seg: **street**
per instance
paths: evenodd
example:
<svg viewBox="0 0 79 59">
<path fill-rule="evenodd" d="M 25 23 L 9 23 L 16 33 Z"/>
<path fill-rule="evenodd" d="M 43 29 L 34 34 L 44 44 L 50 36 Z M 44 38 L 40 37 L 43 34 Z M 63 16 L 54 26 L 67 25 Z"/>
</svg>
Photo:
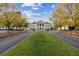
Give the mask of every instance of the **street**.
<svg viewBox="0 0 79 59">
<path fill-rule="evenodd" d="M 28 36 L 32 34 L 33 33 L 29 31 L 27 32 L 16 35 L 11 36 L 3 39 L 0 39 L 0 54 L 1 54 L 5 51 L 13 46 L 19 42 L 24 39 Z"/>
<path fill-rule="evenodd" d="M 73 46 L 74 47 L 79 48 L 79 39 L 77 38 L 72 37 L 67 35 L 65 35 L 58 31 L 50 31 L 49 33 L 59 38 L 65 42 Z"/>
</svg>

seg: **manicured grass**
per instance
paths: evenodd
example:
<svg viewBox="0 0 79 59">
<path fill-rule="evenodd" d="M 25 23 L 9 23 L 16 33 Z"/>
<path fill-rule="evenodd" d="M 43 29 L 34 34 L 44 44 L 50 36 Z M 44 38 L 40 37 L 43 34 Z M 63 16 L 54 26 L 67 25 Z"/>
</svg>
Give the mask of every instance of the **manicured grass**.
<svg viewBox="0 0 79 59">
<path fill-rule="evenodd" d="M 64 55 L 79 55 L 79 50 L 78 49 L 73 47 L 66 43 L 65 43 L 58 38 L 55 38 L 57 37 L 50 35 L 52 34 L 48 34 L 47 32 L 34 32 L 33 34 L 26 39 L 21 42 L 18 44 L 12 49 L 6 52 L 4 55 L 10 55 L 8 56 L 16 55 L 23 56 L 21 55 L 26 56 L 48 56 L 61 55 L 59 56 Z"/>
</svg>

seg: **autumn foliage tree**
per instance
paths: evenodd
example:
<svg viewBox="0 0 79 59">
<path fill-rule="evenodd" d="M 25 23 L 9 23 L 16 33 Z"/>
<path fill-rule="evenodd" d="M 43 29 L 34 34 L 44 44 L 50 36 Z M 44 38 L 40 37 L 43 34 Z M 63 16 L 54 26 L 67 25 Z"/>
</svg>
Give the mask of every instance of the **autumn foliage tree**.
<svg viewBox="0 0 79 59">
<path fill-rule="evenodd" d="M 23 25 L 24 22 L 24 24 L 28 22 L 25 21 L 27 20 L 23 18 L 21 12 L 16 8 L 15 4 L 3 3 L 5 4 L 0 4 L 0 25 L 4 27 L 7 27 L 5 28 L 9 31 L 7 32 L 10 33 L 8 32 L 16 27 L 20 27 L 20 29 Z"/>
<path fill-rule="evenodd" d="M 75 28 L 74 30 L 76 30 L 77 25 L 78 27 L 79 25 L 79 4 L 77 3 L 66 3 L 64 4 L 57 4 L 56 11 L 52 14 L 51 18 L 54 18 L 56 21 L 55 23 L 54 21 L 54 25 L 55 25 L 61 28 L 63 26 L 67 26 L 65 25 L 72 26 Z M 52 20 L 53 20 L 54 19 L 52 19 Z"/>
</svg>

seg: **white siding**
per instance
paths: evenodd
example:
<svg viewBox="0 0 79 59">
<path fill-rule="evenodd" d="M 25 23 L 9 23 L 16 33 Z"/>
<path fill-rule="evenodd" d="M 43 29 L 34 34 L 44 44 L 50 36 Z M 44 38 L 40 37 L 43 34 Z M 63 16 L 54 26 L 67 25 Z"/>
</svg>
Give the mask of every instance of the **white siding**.
<svg viewBox="0 0 79 59">
<path fill-rule="evenodd" d="M 48 23 L 43 22 L 42 21 L 42 25 L 44 23 L 44 25 L 40 27 L 38 26 L 40 25 L 37 26 L 38 23 L 41 24 L 41 22 L 38 21 L 37 23 L 31 23 L 30 22 L 29 27 L 31 30 L 36 29 L 34 30 L 38 29 L 37 30 L 41 28 L 44 28 L 41 30 L 48 30 L 46 29 L 50 30 L 51 26 L 51 24 L 47 22 Z"/>
</svg>

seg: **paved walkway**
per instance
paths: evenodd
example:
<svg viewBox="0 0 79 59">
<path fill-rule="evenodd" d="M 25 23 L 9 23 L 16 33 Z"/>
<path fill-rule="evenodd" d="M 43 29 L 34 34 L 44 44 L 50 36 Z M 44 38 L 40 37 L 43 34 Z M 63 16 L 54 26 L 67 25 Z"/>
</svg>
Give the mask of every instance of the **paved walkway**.
<svg viewBox="0 0 79 59">
<path fill-rule="evenodd" d="M 28 31 L 28 32 L 23 33 L 16 35 L 11 36 L 3 39 L 0 39 L 0 54 L 1 54 L 8 49 L 20 41 L 24 39 L 33 32 Z"/>
<path fill-rule="evenodd" d="M 58 31 L 50 31 L 49 33 L 59 38 L 65 42 L 68 43 L 77 48 L 79 48 L 79 39 L 77 38 L 72 37 L 61 33 Z"/>
</svg>

